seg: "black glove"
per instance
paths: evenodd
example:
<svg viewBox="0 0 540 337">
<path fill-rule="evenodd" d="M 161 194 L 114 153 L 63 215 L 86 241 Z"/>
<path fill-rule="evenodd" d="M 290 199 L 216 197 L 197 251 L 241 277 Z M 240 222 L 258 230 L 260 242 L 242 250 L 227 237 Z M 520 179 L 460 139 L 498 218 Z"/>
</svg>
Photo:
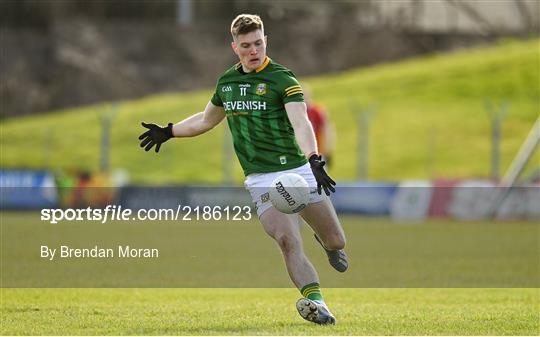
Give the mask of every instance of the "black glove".
<svg viewBox="0 0 540 337">
<path fill-rule="evenodd" d="M 145 147 L 145 151 L 149 151 L 156 144 L 155 153 L 159 152 L 161 144 L 173 137 L 172 129 L 173 123 L 169 123 L 166 127 L 162 127 L 155 124 L 149 124 L 142 122 L 142 126 L 150 130 L 148 130 L 139 136 L 139 140 L 141 140 L 140 147 Z"/>
<path fill-rule="evenodd" d="M 330 195 L 330 191 L 335 192 L 333 185 L 336 185 L 335 181 L 332 180 L 324 170 L 325 161 L 323 161 L 319 155 L 315 154 L 310 156 L 309 161 L 313 174 L 317 182 L 317 191 L 320 196 L 321 194 L 321 187 L 324 188 L 324 192 L 328 197 Z"/>
</svg>

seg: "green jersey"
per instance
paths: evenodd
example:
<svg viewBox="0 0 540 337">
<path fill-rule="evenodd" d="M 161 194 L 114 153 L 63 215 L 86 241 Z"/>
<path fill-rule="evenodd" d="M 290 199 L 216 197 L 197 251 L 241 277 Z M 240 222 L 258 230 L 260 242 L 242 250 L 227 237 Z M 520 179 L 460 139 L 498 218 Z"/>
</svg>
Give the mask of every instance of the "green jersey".
<svg viewBox="0 0 540 337">
<path fill-rule="evenodd" d="M 288 118 L 284 105 L 290 102 L 303 102 L 303 94 L 302 89 L 294 75 L 290 70 L 274 62 L 268 56 L 264 63 L 257 69 L 249 73 L 243 72 L 240 62 L 227 70 L 218 81 L 215 92 L 211 100 L 212 104 L 223 107 L 225 111 L 229 128 L 231 132 L 235 151 L 246 176 L 252 173 L 263 173 L 280 171 L 295 168 L 307 163 L 307 159 L 298 146 L 292 126 Z"/>
</svg>

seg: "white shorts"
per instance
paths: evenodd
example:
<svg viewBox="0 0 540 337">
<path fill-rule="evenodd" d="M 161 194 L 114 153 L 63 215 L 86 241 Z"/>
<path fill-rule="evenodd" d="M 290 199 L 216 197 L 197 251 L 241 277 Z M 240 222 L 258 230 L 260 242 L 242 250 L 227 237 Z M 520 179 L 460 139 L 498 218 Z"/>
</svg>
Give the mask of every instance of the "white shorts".
<svg viewBox="0 0 540 337">
<path fill-rule="evenodd" d="M 282 171 L 267 173 L 256 173 L 248 175 L 244 183 L 245 187 L 250 193 L 257 210 L 258 217 L 260 217 L 265 211 L 269 209 L 272 205 L 269 199 L 269 188 L 274 179 L 275 179 L 282 174 L 287 173 L 295 173 L 301 175 L 307 182 L 310 188 L 310 194 L 309 203 L 316 203 L 324 200 L 325 195 L 319 195 L 317 192 L 317 183 L 308 162 L 305 165 L 292 169 Z"/>
</svg>

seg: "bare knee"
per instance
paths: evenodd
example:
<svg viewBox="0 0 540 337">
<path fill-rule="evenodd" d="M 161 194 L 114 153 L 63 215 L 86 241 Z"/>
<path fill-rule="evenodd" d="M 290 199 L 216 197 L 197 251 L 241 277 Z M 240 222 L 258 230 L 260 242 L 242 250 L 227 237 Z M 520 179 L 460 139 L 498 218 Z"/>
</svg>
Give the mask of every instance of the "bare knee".
<svg viewBox="0 0 540 337">
<path fill-rule="evenodd" d="M 344 249 L 346 242 L 345 236 L 341 233 L 335 233 L 337 234 L 330 235 L 325 241 L 325 247 L 330 250 L 337 250 Z"/>
<path fill-rule="evenodd" d="M 289 233 L 280 233 L 274 235 L 274 238 L 277 243 L 284 254 L 287 254 L 298 250 L 299 249 L 301 244 L 299 239 L 297 238 L 293 235 Z"/>
</svg>

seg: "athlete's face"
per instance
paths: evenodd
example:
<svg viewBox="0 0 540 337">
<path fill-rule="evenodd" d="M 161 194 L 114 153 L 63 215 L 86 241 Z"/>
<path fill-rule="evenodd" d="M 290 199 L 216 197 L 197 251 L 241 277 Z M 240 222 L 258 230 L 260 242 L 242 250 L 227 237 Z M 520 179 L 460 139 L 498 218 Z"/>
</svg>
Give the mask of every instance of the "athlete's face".
<svg viewBox="0 0 540 337">
<path fill-rule="evenodd" d="M 260 29 L 246 34 L 238 35 L 236 38 L 231 44 L 232 48 L 239 58 L 245 72 L 250 72 L 262 65 L 266 57 L 266 37 Z"/>
</svg>

